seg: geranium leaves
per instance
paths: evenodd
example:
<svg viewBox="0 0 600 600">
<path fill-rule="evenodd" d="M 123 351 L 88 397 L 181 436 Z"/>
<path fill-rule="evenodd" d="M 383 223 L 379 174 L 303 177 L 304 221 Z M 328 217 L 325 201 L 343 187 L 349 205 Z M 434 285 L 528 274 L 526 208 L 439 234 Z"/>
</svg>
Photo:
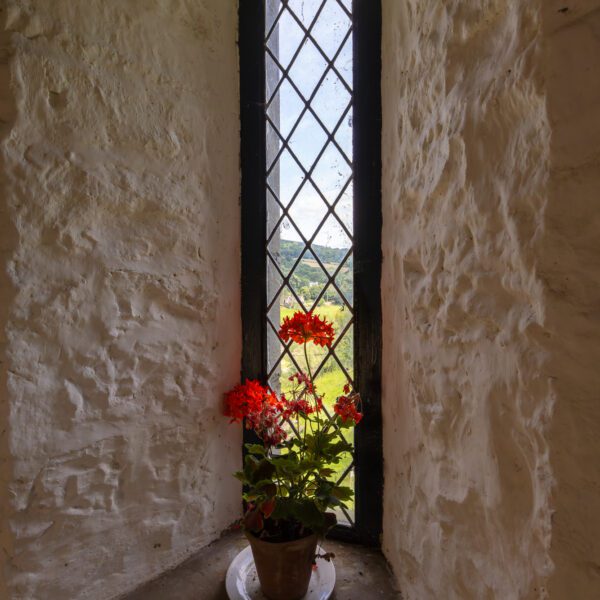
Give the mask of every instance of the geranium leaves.
<svg viewBox="0 0 600 600">
<path fill-rule="evenodd" d="M 246 449 L 248 453 L 261 456 L 265 456 L 267 451 L 266 450 L 264 446 L 259 444 L 245 444 Z"/>
<path fill-rule="evenodd" d="M 272 514 L 274 510 L 276 505 L 276 501 L 274 497 L 272 497 L 267 500 L 261 503 L 260 508 L 265 518 L 269 518 Z"/>
<path fill-rule="evenodd" d="M 287 349 L 293 342 L 303 346 L 306 370 L 296 364 L 298 371 L 287 378 L 289 383 L 285 385 L 285 392 L 275 390 L 257 380 L 247 380 L 226 393 L 224 413 L 234 421 L 243 421 L 247 430 L 253 430 L 260 442 L 247 444 L 243 468 L 234 475 L 244 486 L 243 496 L 248 505 L 244 520 L 245 529 L 256 532 L 263 539 L 297 539 L 312 531 L 323 534 L 336 523 L 336 517 L 331 508 L 347 508 L 346 503 L 352 499 L 353 488 L 338 485 L 352 470 L 352 461 L 342 463 L 347 453 L 353 453 L 353 445 L 346 441 L 341 430 L 357 425 L 362 418 L 360 396 L 353 392 L 350 384 L 343 385 L 343 394 L 336 397 L 332 412 L 324 405 L 324 397 L 316 389 L 306 344 L 315 344 L 321 348 L 331 347 L 335 333 L 331 323 L 311 312 L 296 311 L 292 317 L 285 317 L 278 334 Z"/>
<path fill-rule="evenodd" d="M 254 532 L 259 532 L 264 527 L 264 522 L 262 514 L 259 509 L 255 508 L 248 510 L 244 516 L 243 521 L 244 527 L 248 530 Z"/>
<path fill-rule="evenodd" d="M 256 444 L 247 444 L 243 470 L 234 475 L 245 484 L 244 498 L 249 504 L 249 509 L 244 519 L 245 526 L 253 532 L 257 526 L 265 527 L 264 519 L 295 521 L 307 529 L 324 534 L 335 522 L 335 514 L 326 511 L 332 507 L 346 507 L 345 503 L 352 498 L 353 490 L 349 487 L 340 486 L 328 479 L 336 475 L 336 471 L 330 466 L 339 461 L 339 456 L 353 448 L 350 444 L 339 439 L 334 431 L 322 431 L 317 434 L 306 434 L 304 452 L 296 450 L 297 444 L 290 444 L 285 453 L 272 456 L 263 446 Z"/>
</svg>

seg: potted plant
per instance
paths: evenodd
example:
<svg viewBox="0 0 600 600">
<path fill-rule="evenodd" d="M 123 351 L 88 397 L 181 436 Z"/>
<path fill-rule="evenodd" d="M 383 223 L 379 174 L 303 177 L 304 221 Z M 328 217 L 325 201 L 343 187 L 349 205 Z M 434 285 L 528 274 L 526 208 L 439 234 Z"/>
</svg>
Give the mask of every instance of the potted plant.
<svg viewBox="0 0 600 600">
<path fill-rule="evenodd" d="M 330 347 L 335 337 L 332 324 L 310 312 L 297 312 L 283 320 L 279 333 L 281 340 L 302 345 L 307 371 L 300 371 L 290 376 L 291 390 L 287 395 L 277 393 L 257 381 L 247 380 L 226 394 L 224 413 L 234 422 L 244 421 L 246 428 L 254 430 L 261 443 L 247 444 L 243 470 L 234 474 L 244 485 L 245 512 L 241 522 L 249 540 L 263 593 L 272 600 L 294 600 L 302 598 L 307 592 L 315 559 L 317 542 L 336 523 L 335 508 L 346 505 L 353 497 L 353 489 L 338 484 L 335 467 L 353 447 L 339 437 L 337 430 L 353 427 L 361 420 L 359 395 L 345 385 L 329 417 L 324 409 L 323 400 L 316 389 L 309 359 L 308 344 Z M 322 557 L 330 560 L 330 554 Z"/>
</svg>

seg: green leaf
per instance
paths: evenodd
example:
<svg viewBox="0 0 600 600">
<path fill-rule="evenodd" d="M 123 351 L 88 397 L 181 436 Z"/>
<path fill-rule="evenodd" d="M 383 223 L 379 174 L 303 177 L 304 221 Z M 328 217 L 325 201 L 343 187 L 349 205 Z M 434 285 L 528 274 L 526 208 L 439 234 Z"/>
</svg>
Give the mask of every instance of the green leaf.
<svg viewBox="0 0 600 600">
<path fill-rule="evenodd" d="M 327 467 L 319 469 L 319 474 L 324 477 L 329 477 L 335 473 L 335 470 Z"/>
<path fill-rule="evenodd" d="M 303 525 L 317 532 L 321 531 L 325 522 L 324 513 L 319 510 L 313 500 L 305 499 L 295 503 L 293 507 L 293 514 Z"/>
<path fill-rule="evenodd" d="M 251 455 L 246 455 L 244 461 L 244 465 L 249 468 L 253 472 L 255 471 L 258 466 L 259 462 L 257 458 Z"/>
<path fill-rule="evenodd" d="M 277 494 L 277 485 L 270 480 L 264 480 L 256 484 L 256 488 L 261 490 L 261 492 L 270 498 Z"/>
<path fill-rule="evenodd" d="M 321 462 L 313 459 L 305 459 L 305 460 L 300 461 L 299 466 L 303 472 L 304 470 L 305 472 L 317 469 L 320 466 Z"/>
<path fill-rule="evenodd" d="M 246 449 L 249 453 L 264 456 L 266 455 L 266 451 L 265 447 L 259 444 L 245 444 Z"/>
<path fill-rule="evenodd" d="M 244 467 L 243 472 L 248 482 L 253 481 L 254 474 L 258 467 L 258 461 L 255 456 L 250 455 L 246 455 L 244 462 Z"/>
<path fill-rule="evenodd" d="M 331 495 L 338 499 L 343 501 L 347 500 L 351 500 L 354 495 L 354 491 L 351 487 L 339 486 L 332 489 Z"/>
<path fill-rule="evenodd" d="M 293 502 L 289 498 L 283 497 L 278 497 L 275 506 L 275 508 L 270 518 L 277 519 L 290 519 L 292 515 L 292 508 Z"/>
<path fill-rule="evenodd" d="M 255 532 L 259 532 L 263 527 L 263 518 L 260 510 L 256 509 L 255 510 L 247 512 L 243 519 L 243 521 L 245 528 L 251 531 Z"/>
<path fill-rule="evenodd" d="M 353 447 L 352 445 L 344 441 L 341 440 L 336 443 L 331 445 L 328 451 L 332 453 L 333 455 L 337 455 L 344 452 L 348 452 L 352 451 Z"/>
<path fill-rule="evenodd" d="M 264 498 L 264 494 L 256 490 L 254 490 L 242 494 L 242 498 L 246 501 L 251 502 L 253 502 L 258 499 L 262 499 Z"/>
<path fill-rule="evenodd" d="M 290 460 L 286 458 L 273 458 L 273 464 L 279 474 L 284 476 L 289 475 L 294 475 L 302 472 L 301 468 L 296 460 Z"/>
<path fill-rule="evenodd" d="M 256 482 L 263 480 L 270 480 L 275 473 L 275 467 L 267 458 L 260 460 L 254 473 L 253 474 L 253 481 Z"/>
</svg>

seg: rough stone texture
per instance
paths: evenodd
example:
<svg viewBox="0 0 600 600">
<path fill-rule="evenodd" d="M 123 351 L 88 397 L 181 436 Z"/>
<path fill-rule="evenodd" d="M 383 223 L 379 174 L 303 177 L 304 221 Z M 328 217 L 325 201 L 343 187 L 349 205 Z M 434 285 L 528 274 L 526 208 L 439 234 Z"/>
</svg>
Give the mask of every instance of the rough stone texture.
<svg viewBox="0 0 600 600">
<path fill-rule="evenodd" d="M 550 141 L 540 63 L 542 33 L 540 2 L 493 0 L 430 2 L 404 0 L 384 3 L 383 76 L 384 122 L 384 223 L 383 246 L 385 518 L 384 548 L 408 600 L 447 599 L 510 599 L 544 597 L 544 582 L 553 565 L 549 556 L 552 479 L 546 433 L 555 398 L 545 370 L 547 353 L 541 340 L 546 310 L 544 287 L 536 273 L 536 261 L 544 226 Z"/>
<path fill-rule="evenodd" d="M 2 484 L 2 548 L 6 559 L 4 599 L 108 599 L 163 571 L 216 537 L 239 513 L 239 489 L 230 473 L 238 466 L 240 431 L 229 426 L 219 413 L 221 394 L 238 378 L 240 347 L 239 266 L 239 137 L 236 2 L 204 0 L 8 0 L 1 3 L 0 110 L 2 173 L 0 203 L 2 374 L 0 381 Z"/>
<path fill-rule="evenodd" d="M 383 3 L 384 193 L 384 442 L 386 465 L 384 548 L 407 599 L 584 599 L 600 597 L 600 444 L 599 440 L 600 278 L 600 170 L 600 3 L 499 0 L 424 2 L 404 0 Z"/>
</svg>

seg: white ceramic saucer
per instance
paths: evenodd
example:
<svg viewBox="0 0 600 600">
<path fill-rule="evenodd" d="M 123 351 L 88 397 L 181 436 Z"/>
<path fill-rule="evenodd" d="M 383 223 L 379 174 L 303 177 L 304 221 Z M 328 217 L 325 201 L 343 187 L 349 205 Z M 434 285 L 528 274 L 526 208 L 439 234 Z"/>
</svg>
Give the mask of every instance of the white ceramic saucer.
<svg viewBox="0 0 600 600">
<path fill-rule="evenodd" d="M 266 600 L 261 591 L 250 546 L 248 546 L 237 555 L 229 566 L 226 577 L 226 590 L 230 600 Z M 332 561 L 329 562 L 323 559 L 317 559 L 317 568 L 312 574 L 308 591 L 303 600 L 328 600 L 333 592 L 335 581 L 335 569 Z M 324 550 L 318 545 L 317 554 L 323 554 Z"/>
</svg>

